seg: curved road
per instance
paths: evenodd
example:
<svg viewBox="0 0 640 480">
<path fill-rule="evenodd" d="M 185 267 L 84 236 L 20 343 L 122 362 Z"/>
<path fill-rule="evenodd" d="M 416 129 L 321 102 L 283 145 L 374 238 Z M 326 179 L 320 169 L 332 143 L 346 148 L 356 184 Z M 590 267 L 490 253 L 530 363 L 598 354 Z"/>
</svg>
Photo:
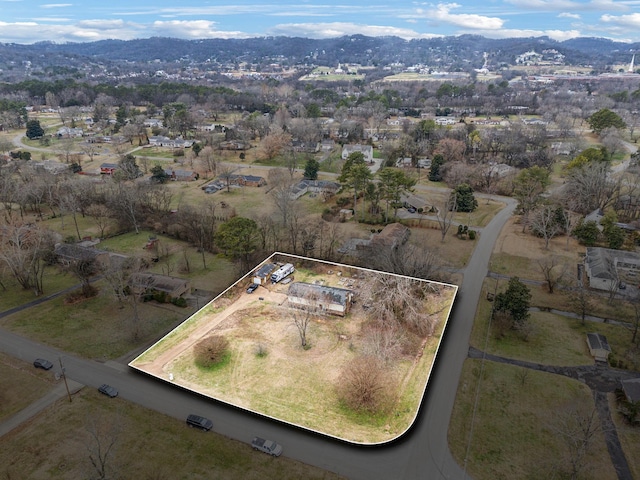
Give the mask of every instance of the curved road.
<svg viewBox="0 0 640 480">
<path fill-rule="evenodd" d="M 187 414 L 195 412 L 214 419 L 214 431 L 247 444 L 256 433 L 272 438 L 283 444 L 286 456 L 339 474 L 352 479 L 392 479 L 459 479 L 468 478 L 465 472 L 453 459 L 449 451 L 447 439 L 449 422 L 463 363 L 468 353 L 469 339 L 484 278 L 487 274 L 489 258 L 500 231 L 516 207 L 514 199 L 501 199 L 507 204 L 483 230 L 465 272 L 423 404 L 414 427 L 401 439 L 384 447 L 356 447 L 335 441 L 241 411 L 168 385 L 131 370 L 125 365 L 114 361 L 99 363 L 71 355 L 0 329 L 0 350 L 28 362 L 37 357 L 47 358 L 55 363 L 54 371 L 59 370 L 58 359 L 62 359 L 67 377 L 82 384 L 95 388 L 105 382 L 117 387 L 122 398 L 183 420 Z"/>
</svg>

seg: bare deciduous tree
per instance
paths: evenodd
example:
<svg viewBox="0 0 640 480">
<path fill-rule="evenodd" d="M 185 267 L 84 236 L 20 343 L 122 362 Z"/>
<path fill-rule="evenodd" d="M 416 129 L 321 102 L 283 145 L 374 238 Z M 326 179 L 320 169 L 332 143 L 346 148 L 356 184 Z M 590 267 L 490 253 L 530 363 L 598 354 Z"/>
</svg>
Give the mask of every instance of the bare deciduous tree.
<svg viewBox="0 0 640 480">
<path fill-rule="evenodd" d="M 593 310 L 593 301 L 589 291 L 584 284 L 584 279 L 580 278 L 576 282 L 575 286 L 569 291 L 569 303 L 581 317 L 582 323 L 584 325 L 586 321 L 586 315 Z"/>
<path fill-rule="evenodd" d="M 348 407 L 358 412 L 377 413 L 385 410 L 392 398 L 392 392 L 393 382 L 390 372 L 385 369 L 383 363 L 375 357 L 365 356 L 358 356 L 349 363 L 342 372 L 338 380 L 337 391 L 340 398 Z"/>
<path fill-rule="evenodd" d="M 0 233 L 0 262 L 4 263 L 11 274 L 24 290 L 33 289 L 35 295 L 43 294 L 43 284 L 42 280 L 46 263 L 52 252 L 55 242 L 53 233 L 45 229 L 21 223 L 11 223 L 4 226 Z"/>
<path fill-rule="evenodd" d="M 558 235 L 563 231 L 564 225 L 559 222 L 556 213 L 557 207 L 553 205 L 543 205 L 529 214 L 529 225 L 534 234 L 538 235 L 544 239 L 545 243 L 544 248 L 548 250 L 550 240 Z"/>
<path fill-rule="evenodd" d="M 114 465 L 116 461 L 117 447 L 121 430 L 121 423 L 119 417 L 114 420 L 113 416 L 88 415 L 85 428 L 87 435 L 87 439 L 85 443 L 89 460 L 98 479 L 103 480 L 110 478 L 117 478 L 116 466 Z"/>
<path fill-rule="evenodd" d="M 541 258 L 537 262 L 539 267 L 547 285 L 548 293 L 553 294 L 556 286 L 562 281 L 566 274 L 568 266 L 562 259 L 556 255 L 552 255 Z"/>
<path fill-rule="evenodd" d="M 446 235 L 452 224 L 453 218 L 457 210 L 457 197 L 452 190 L 446 194 L 446 198 L 441 208 L 436 208 L 436 216 L 441 233 L 441 242 L 444 242 Z"/>
<path fill-rule="evenodd" d="M 573 480 L 580 478 L 581 473 L 588 467 L 589 461 L 589 454 L 597 437 L 603 433 L 603 429 L 596 408 L 589 409 L 585 407 L 582 408 L 575 405 L 571 405 L 557 412 L 553 417 L 553 422 L 549 424 L 549 428 L 557 434 L 563 441 L 566 448 L 567 463 L 569 466 L 568 476 Z"/>
<path fill-rule="evenodd" d="M 100 238 L 104 238 L 108 227 L 111 220 L 111 213 L 109 209 L 106 205 L 102 204 L 91 204 L 86 210 L 87 215 L 93 219 L 100 231 Z"/>
</svg>

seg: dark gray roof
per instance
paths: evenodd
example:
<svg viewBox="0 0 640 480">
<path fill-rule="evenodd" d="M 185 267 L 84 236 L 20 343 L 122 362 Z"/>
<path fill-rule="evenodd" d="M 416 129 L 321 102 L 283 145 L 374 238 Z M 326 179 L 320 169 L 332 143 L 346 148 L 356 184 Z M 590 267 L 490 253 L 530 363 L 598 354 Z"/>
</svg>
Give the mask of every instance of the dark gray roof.
<svg viewBox="0 0 640 480">
<path fill-rule="evenodd" d="M 288 295 L 290 297 L 304 298 L 316 296 L 331 303 L 346 306 L 349 296 L 353 291 L 348 289 L 312 284 L 301 282 L 294 282 L 289 286 Z"/>
<path fill-rule="evenodd" d="M 76 261 L 83 260 L 90 261 L 95 259 L 102 254 L 107 254 L 107 252 L 90 247 L 85 247 L 75 244 L 69 244 L 63 243 L 55 246 L 54 250 L 55 254 L 64 259 Z"/>
<path fill-rule="evenodd" d="M 611 352 L 611 349 L 609 345 L 605 336 L 598 333 L 587 333 L 587 340 L 590 348 L 595 350 L 596 349 L 602 349 Z"/>
<path fill-rule="evenodd" d="M 262 278 L 265 278 L 275 269 L 276 265 L 269 263 L 264 265 L 263 265 L 255 272 L 254 276 Z"/>
</svg>

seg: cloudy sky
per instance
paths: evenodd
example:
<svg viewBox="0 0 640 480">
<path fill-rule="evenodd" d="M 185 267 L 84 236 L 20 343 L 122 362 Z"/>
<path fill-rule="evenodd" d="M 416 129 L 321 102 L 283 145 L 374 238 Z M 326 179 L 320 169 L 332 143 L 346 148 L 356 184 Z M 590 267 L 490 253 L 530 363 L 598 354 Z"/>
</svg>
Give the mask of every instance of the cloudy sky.
<svg viewBox="0 0 640 480">
<path fill-rule="evenodd" d="M 640 41 L 640 0 L 466 0 L 435 2 L 396 0 L 157 0 L 76 0 L 72 3 L 48 3 L 32 0 L 0 0 L 0 42 L 28 44 L 40 41 L 69 42 L 85 42 L 106 39 L 132 39 L 159 36 L 189 39 L 220 38 L 241 38 L 278 35 L 324 38 L 353 34 L 373 36 L 393 35 L 408 39 L 465 34 L 478 34 L 493 38 L 525 37 L 546 35 L 559 41 L 579 36 L 598 37 L 635 42 Z"/>
</svg>

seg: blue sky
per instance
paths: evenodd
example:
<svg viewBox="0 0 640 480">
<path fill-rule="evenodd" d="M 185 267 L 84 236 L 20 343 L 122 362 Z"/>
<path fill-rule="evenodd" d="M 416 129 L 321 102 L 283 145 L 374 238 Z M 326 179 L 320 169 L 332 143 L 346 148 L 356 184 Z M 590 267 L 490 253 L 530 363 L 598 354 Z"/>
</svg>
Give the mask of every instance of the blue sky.
<svg viewBox="0 0 640 480">
<path fill-rule="evenodd" d="M 221 38 L 243 38 L 274 35 L 297 36 L 313 38 L 326 38 L 352 34 L 375 36 L 393 35 L 408 39 L 465 34 L 477 34 L 492 38 L 528 37 L 546 35 L 559 41 L 576 37 L 601 37 L 630 42 L 640 41 L 640 0 L 465 0 L 435 2 L 386 0 L 272 0 L 264 2 L 256 0 L 215 0 L 205 1 L 183 0 L 85 0 L 74 3 L 49 3 L 31 0 L 0 0 L 0 42 L 30 44 L 38 41 L 71 42 L 86 42 L 113 38 L 123 40 L 161 36 L 188 39 Z"/>
</svg>

